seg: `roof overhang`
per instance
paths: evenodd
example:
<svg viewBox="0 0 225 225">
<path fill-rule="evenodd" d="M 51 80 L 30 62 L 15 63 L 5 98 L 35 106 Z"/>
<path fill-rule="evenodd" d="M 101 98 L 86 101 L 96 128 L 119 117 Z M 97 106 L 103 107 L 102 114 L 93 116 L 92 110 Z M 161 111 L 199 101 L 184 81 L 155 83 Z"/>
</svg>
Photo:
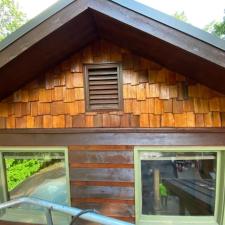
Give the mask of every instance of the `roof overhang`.
<svg viewBox="0 0 225 225">
<path fill-rule="evenodd" d="M 77 51 L 91 42 L 99 38 L 104 38 L 132 51 L 137 54 L 153 60 L 170 69 L 176 71 L 212 88 L 225 94 L 225 42 L 209 35 L 204 32 L 185 24 L 179 21 L 175 23 L 170 22 L 175 20 L 158 12 L 144 7 L 140 4 L 132 1 L 110 0 L 69 0 L 63 3 L 59 3 L 49 12 L 45 12 L 42 17 L 30 22 L 0 44 L 0 98 L 3 98 L 19 88 L 27 82 L 33 79 L 68 56 Z"/>
</svg>

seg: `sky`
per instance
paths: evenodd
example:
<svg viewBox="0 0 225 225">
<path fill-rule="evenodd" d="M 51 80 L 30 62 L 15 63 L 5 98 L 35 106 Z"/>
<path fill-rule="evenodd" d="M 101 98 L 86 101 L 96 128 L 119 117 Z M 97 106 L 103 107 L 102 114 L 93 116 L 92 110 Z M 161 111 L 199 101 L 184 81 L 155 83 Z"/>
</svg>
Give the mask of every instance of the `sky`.
<svg viewBox="0 0 225 225">
<path fill-rule="evenodd" d="M 195 26 L 200 27 L 198 28 L 203 28 L 212 21 L 214 20 L 218 21 L 222 21 L 224 14 L 225 4 L 225 0 L 136 0 L 142 3 L 165 13 L 172 15 L 176 12 L 180 12 L 184 11 L 184 12 L 188 19 L 188 22 Z M 28 19 L 31 19 L 56 2 L 58 0 L 16 0 L 21 10 L 26 13 Z"/>
</svg>

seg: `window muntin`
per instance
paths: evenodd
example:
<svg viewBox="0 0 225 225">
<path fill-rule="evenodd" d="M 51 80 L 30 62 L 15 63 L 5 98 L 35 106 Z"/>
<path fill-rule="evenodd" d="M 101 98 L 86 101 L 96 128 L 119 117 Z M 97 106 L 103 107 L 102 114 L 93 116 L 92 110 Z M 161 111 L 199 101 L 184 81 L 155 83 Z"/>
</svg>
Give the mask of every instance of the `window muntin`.
<svg viewBox="0 0 225 225">
<path fill-rule="evenodd" d="M 61 147 L 57 148 L 39 148 L 41 147 L 33 148 L 26 147 L 24 148 L 0 148 L 1 159 L 1 186 L 4 187 L 2 193 L 2 202 L 16 198 L 25 196 L 38 198 L 65 205 L 70 205 L 69 187 L 68 168 L 68 161 L 67 150 Z M 28 204 L 21 204 L 4 210 L 1 214 L 0 220 L 6 220 L 13 221 L 45 224 L 46 222 L 45 216 L 43 208 Z M 54 224 L 68 224 L 70 219 L 67 215 L 56 212 L 52 212 Z M 29 175 L 25 166 L 31 167 L 31 172 Z M 14 169 L 9 169 L 13 164 L 16 165 Z M 20 175 L 24 175 L 21 180 Z M 13 181 L 13 183 L 9 183 Z"/>
<path fill-rule="evenodd" d="M 166 153 L 153 152 L 149 153 L 144 153 L 140 154 L 141 164 L 142 194 L 142 215 L 168 215 L 173 216 L 177 215 L 198 216 L 213 216 L 215 207 L 216 174 L 216 153 Z"/>
<path fill-rule="evenodd" d="M 117 63 L 106 63 L 102 64 L 89 64 L 84 66 L 85 76 L 85 93 L 86 107 L 86 111 L 112 110 L 120 110 L 122 107 L 122 100 L 121 69 L 121 65 Z"/>
</svg>

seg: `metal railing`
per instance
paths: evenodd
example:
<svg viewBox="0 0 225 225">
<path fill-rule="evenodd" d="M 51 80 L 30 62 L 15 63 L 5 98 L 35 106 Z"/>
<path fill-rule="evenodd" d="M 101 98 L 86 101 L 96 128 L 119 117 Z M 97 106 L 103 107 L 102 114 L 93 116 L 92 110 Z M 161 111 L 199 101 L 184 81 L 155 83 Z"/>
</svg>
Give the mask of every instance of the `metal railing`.
<svg viewBox="0 0 225 225">
<path fill-rule="evenodd" d="M 51 211 L 56 211 L 70 215 L 75 217 L 79 215 L 79 218 L 93 222 L 94 222 L 105 225 L 133 225 L 133 224 L 112 218 L 93 212 L 87 211 L 72 207 L 62 205 L 54 203 L 48 201 L 35 198 L 26 197 L 22 197 L 17 199 L 11 200 L 0 204 L 0 209 L 4 209 L 17 205 L 25 203 L 28 204 L 36 205 L 44 208 L 45 210 L 46 221 L 47 225 L 53 225 L 52 215 Z"/>
</svg>

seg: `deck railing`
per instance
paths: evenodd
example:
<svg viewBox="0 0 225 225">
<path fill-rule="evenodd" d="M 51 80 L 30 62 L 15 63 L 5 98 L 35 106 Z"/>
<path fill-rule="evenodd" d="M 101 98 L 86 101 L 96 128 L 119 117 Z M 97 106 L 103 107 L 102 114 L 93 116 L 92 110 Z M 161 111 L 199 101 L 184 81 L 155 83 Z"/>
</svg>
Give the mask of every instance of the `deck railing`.
<svg viewBox="0 0 225 225">
<path fill-rule="evenodd" d="M 0 204 L 0 209 L 4 209 L 17 205 L 25 203 L 28 204 L 36 205 L 44 208 L 45 210 L 46 222 L 47 225 L 53 225 L 52 215 L 51 211 L 56 211 L 70 215 L 74 217 L 74 218 L 78 217 L 82 219 L 101 224 L 106 225 L 134 225 L 130 223 L 122 221 L 102 215 L 94 211 L 90 210 L 83 210 L 76 208 L 62 205 L 54 203 L 48 201 L 35 198 L 26 197 L 22 197 L 17 199 L 11 200 Z"/>
</svg>

